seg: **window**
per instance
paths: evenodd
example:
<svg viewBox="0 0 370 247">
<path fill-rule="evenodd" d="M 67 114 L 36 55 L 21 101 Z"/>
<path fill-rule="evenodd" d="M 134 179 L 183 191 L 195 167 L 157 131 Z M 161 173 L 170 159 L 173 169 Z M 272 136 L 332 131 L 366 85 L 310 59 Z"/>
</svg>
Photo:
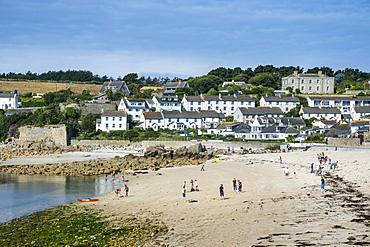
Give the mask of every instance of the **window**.
<svg viewBox="0 0 370 247">
<path fill-rule="evenodd" d="M 224 108 L 222 109 L 226 111 L 226 107 L 222 107 Z"/>
<path fill-rule="evenodd" d="M 119 128 L 122 128 L 122 124 L 119 124 Z"/>
<path fill-rule="evenodd" d="M 115 124 L 112 124 L 112 128 L 115 128 Z"/>
<path fill-rule="evenodd" d="M 302 86 L 301 88 L 302 92 L 304 90 L 304 86 Z"/>
<path fill-rule="evenodd" d="M 234 101 L 232 101 L 231 104 L 234 105 Z"/>
<path fill-rule="evenodd" d="M 110 120 L 108 119 L 110 118 L 106 117 L 106 121 Z"/>
<path fill-rule="evenodd" d="M 309 88 L 309 91 L 313 90 L 312 89 L 311 85 Z"/>
<path fill-rule="evenodd" d="M 331 90 L 330 89 L 329 85 L 327 88 L 327 91 Z"/>
<path fill-rule="evenodd" d="M 312 80 L 309 80 L 310 85 L 312 82 Z"/>
<path fill-rule="evenodd" d="M 320 80 L 317 80 L 317 84 L 321 83 L 320 82 Z"/>
<path fill-rule="evenodd" d="M 329 100 L 323 100 L 322 103 L 323 106 L 329 106 L 330 105 Z"/>
<path fill-rule="evenodd" d="M 294 83 L 294 79 L 293 78 L 291 82 Z"/>
<path fill-rule="evenodd" d="M 190 102 L 190 105 L 193 105 L 193 102 Z"/>
<path fill-rule="evenodd" d="M 115 121 L 115 117 L 112 117 L 112 121 Z"/>
<path fill-rule="evenodd" d="M 317 91 L 321 90 L 320 89 L 319 85 L 318 87 L 317 85 Z"/>
<path fill-rule="evenodd" d="M 304 79 L 303 80 L 302 78 L 301 83 L 304 84 Z"/>
</svg>

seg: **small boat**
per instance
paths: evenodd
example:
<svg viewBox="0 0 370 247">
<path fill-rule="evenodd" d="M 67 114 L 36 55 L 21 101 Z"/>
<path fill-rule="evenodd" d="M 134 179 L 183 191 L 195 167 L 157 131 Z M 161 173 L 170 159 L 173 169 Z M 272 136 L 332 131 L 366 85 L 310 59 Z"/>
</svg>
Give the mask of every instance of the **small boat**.
<svg viewBox="0 0 370 247">
<path fill-rule="evenodd" d="M 89 198 L 86 198 L 82 199 L 77 199 L 78 201 L 83 202 L 100 201 L 98 200 L 100 199 Z"/>
</svg>

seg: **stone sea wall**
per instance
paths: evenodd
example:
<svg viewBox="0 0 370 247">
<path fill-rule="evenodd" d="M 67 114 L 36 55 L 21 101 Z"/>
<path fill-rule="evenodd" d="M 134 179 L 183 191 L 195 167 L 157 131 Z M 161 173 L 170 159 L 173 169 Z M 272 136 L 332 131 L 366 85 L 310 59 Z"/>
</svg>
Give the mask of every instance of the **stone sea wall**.
<svg viewBox="0 0 370 247">
<path fill-rule="evenodd" d="M 44 127 L 24 126 L 19 128 L 20 135 L 18 140 L 16 140 L 17 144 L 36 143 L 41 144 L 61 146 L 67 146 L 68 142 L 67 135 L 66 126 L 62 125 L 49 125 Z"/>
</svg>

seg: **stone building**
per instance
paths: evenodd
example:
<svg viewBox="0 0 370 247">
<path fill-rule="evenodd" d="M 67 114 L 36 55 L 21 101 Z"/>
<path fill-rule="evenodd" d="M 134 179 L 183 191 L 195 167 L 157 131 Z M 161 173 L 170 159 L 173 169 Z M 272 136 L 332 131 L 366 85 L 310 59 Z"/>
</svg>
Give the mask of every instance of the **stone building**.
<svg viewBox="0 0 370 247">
<path fill-rule="evenodd" d="M 298 88 L 302 94 L 334 94 L 334 77 L 330 77 L 323 74 L 322 75 L 322 71 L 319 71 L 318 74 L 299 74 L 296 70 L 293 74 L 282 78 L 282 89 L 285 90 L 289 87 L 294 91 Z"/>
</svg>

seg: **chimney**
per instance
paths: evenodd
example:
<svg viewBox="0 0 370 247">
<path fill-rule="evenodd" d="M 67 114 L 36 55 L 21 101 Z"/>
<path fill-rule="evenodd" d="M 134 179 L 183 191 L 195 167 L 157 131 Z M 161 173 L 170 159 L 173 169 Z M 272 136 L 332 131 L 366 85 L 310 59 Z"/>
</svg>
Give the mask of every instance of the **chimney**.
<svg viewBox="0 0 370 247">
<path fill-rule="evenodd" d="M 322 75 L 322 71 L 318 71 L 318 75 Z"/>
<path fill-rule="evenodd" d="M 293 75 L 294 73 L 294 75 L 298 75 L 298 71 L 294 71 Z"/>
<path fill-rule="evenodd" d="M 222 100 L 222 97 L 220 92 L 219 95 L 219 99 Z"/>
</svg>

